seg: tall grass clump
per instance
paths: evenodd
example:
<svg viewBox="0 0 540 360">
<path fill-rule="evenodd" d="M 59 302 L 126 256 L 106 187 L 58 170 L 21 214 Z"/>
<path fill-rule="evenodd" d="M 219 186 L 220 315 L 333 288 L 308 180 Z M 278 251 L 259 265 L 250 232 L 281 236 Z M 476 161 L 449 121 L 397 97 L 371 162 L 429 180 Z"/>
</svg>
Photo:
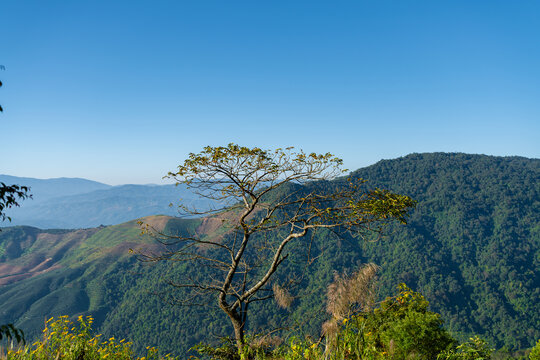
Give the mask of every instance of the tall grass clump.
<svg viewBox="0 0 540 360">
<path fill-rule="evenodd" d="M 375 279 L 379 268 L 374 264 L 367 264 L 349 276 L 345 274 L 342 275 L 336 274 L 333 282 L 327 287 L 327 304 L 326 309 L 332 318 L 324 323 L 322 331 L 323 335 L 326 339 L 326 352 L 335 350 L 338 343 L 337 335 L 341 330 L 340 322 L 346 322 L 351 315 L 356 313 L 367 312 L 373 307 L 375 296 Z"/>
</svg>

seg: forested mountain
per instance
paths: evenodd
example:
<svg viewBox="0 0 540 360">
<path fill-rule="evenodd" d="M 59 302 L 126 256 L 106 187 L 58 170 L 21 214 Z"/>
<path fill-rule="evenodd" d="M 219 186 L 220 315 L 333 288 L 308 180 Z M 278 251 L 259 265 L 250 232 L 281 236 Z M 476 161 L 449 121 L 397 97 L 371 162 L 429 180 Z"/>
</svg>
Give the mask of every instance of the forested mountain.
<svg viewBox="0 0 540 360">
<path fill-rule="evenodd" d="M 540 223 L 540 160 L 515 157 L 497 157 L 461 154 L 415 154 L 396 160 L 382 161 L 373 166 L 356 171 L 354 175 L 370 180 L 371 184 L 410 195 L 419 202 L 410 219 L 409 225 L 393 234 L 388 241 L 363 245 L 363 256 L 381 265 L 383 286 L 387 288 L 396 281 L 403 281 L 424 293 L 431 302 L 434 310 L 441 312 L 450 330 L 485 334 L 496 346 L 522 347 L 540 336 Z"/>
<path fill-rule="evenodd" d="M 166 185 L 128 185 L 112 186 L 83 179 L 70 178 L 44 179 L 22 178 L 4 175 L 0 175 L 0 180 L 7 184 L 19 184 L 31 187 L 32 199 L 25 200 L 20 207 L 10 209 L 5 213 L 13 219 L 11 225 L 26 225 L 41 228 L 62 228 L 66 229 L 87 228 L 103 225 L 114 225 L 137 218 L 152 215 L 161 214 L 174 216 L 178 215 L 178 208 L 169 206 L 173 201 L 176 205 L 181 198 L 183 204 L 190 207 L 206 208 L 210 205 L 208 201 L 186 190 L 184 186 Z"/>
<path fill-rule="evenodd" d="M 351 177 L 367 179 L 367 187 L 380 187 L 418 199 L 417 209 L 412 212 L 407 226 L 392 226 L 382 240 L 375 242 L 345 236 L 339 238 L 320 231 L 314 238 L 314 250 L 323 250 L 321 256 L 307 269 L 307 276 L 299 279 L 298 293 L 290 309 L 280 311 L 273 302 L 262 302 L 253 307 L 248 329 L 255 332 L 272 327 L 292 326 L 317 335 L 326 316 L 324 309 L 326 288 L 336 271 L 353 270 L 361 263 L 374 262 L 380 266 L 380 297 L 388 295 L 400 281 L 423 293 L 430 302 L 433 310 L 441 313 L 447 327 L 457 336 L 463 338 L 473 333 L 482 334 L 494 347 L 529 348 L 540 334 L 540 160 L 515 157 L 497 157 L 478 155 L 436 153 L 410 155 L 398 159 L 381 161 L 374 165 L 352 172 Z M 60 230 L 43 230 L 20 226 L 4 228 L 0 235 L 0 323 L 14 322 L 31 336 L 39 333 L 44 318 L 54 315 L 92 314 L 96 319 L 98 331 L 134 340 L 137 346 L 154 344 L 165 350 L 181 354 L 198 341 L 212 341 L 215 335 L 230 335 L 231 327 L 222 312 L 202 307 L 181 307 L 170 305 L 173 299 L 162 279 L 204 275 L 206 270 L 189 268 L 188 264 L 146 264 L 137 261 L 127 249 L 156 243 L 150 238 L 140 236 L 137 224 L 133 221 L 119 225 L 74 231 Z M 161 216 L 144 219 L 158 228 L 171 232 L 198 233 L 220 231 L 206 224 L 204 219 L 178 219 Z M 282 279 L 305 269 L 300 257 L 293 257 L 279 269 L 278 278 Z M 321 186 L 342 186 L 346 179 L 339 179 Z M 152 251 L 159 251 L 155 244 Z"/>
</svg>

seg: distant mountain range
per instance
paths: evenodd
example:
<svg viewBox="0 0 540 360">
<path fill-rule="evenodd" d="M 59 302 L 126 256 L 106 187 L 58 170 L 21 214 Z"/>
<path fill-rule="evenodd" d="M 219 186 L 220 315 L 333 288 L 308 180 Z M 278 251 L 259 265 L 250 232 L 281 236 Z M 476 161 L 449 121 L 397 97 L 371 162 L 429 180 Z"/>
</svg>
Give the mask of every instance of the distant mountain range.
<svg viewBox="0 0 540 360">
<path fill-rule="evenodd" d="M 12 223 L 2 223 L 1 226 L 20 225 L 34 226 L 40 228 L 60 228 L 65 229 L 88 228 L 103 225 L 113 225 L 146 216 L 160 214 L 174 216 L 178 215 L 177 205 L 181 204 L 190 208 L 207 209 L 212 205 L 209 200 L 200 197 L 187 190 L 184 185 L 129 185 L 113 186 L 89 180 L 76 178 L 39 179 L 0 175 L 0 182 L 30 186 L 33 199 L 21 201 L 21 207 L 8 210 L 6 214 L 12 218 Z"/>
<path fill-rule="evenodd" d="M 380 298 L 391 294 L 398 283 L 403 282 L 426 296 L 432 309 L 441 314 L 447 328 L 462 340 L 475 333 L 487 339 L 491 346 L 521 349 L 531 347 L 540 335 L 540 160 L 517 157 L 498 157 L 479 155 L 435 153 L 431 154 L 412 154 L 398 159 L 386 160 L 351 173 L 350 177 L 366 179 L 369 187 L 379 187 L 416 198 L 418 205 L 411 215 L 407 226 L 391 226 L 384 240 L 373 243 L 346 236 L 338 240 L 321 231 L 313 237 L 313 248 L 328 248 L 309 268 L 309 275 L 301 281 L 298 293 L 290 309 L 281 311 L 271 300 L 253 304 L 248 330 L 257 332 L 262 329 L 292 326 L 318 337 L 325 316 L 325 290 L 335 273 L 354 269 L 361 263 L 374 262 L 380 266 Z M 206 270 L 181 263 L 158 263 L 151 266 L 137 261 L 127 250 L 143 246 L 158 251 L 155 240 L 141 235 L 135 220 L 118 225 L 76 230 L 43 230 L 26 226 L 14 226 L 1 229 L 0 241 L 0 323 L 13 322 L 27 333 L 29 338 L 38 336 L 45 318 L 61 315 L 91 315 L 95 317 L 97 330 L 107 336 L 131 339 L 138 350 L 144 345 L 158 345 L 162 350 L 181 355 L 196 343 L 231 334 L 230 324 L 220 311 L 205 308 L 173 306 L 160 297 L 171 292 L 162 279 L 182 279 L 199 276 Z M 66 208 L 55 210 L 51 204 L 50 211 L 76 218 L 85 214 L 100 214 L 100 203 L 109 209 L 100 219 L 120 219 L 119 213 L 126 211 L 128 204 L 139 204 L 151 212 L 150 199 L 163 199 L 164 205 L 178 197 L 178 193 L 166 199 L 170 187 L 123 186 L 90 189 L 87 193 L 50 197 L 48 201 L 59 206 L 65 200 Z M 204 225 L 205 219 L 180 219 L 167 216 L 151 216 L 143 219 L 157 228 L 173 232 L 193 232 L 219 236 L 219 228 Z M 276 271 L 277 281 L 304 269 L 304 263 L 291 260 Z M 23 179 L 10 179 L 5 181 L 39 187 Z M 343 186 L 343 179 L 338 179 L 323 186 Z M 24 201 L 21 211 L 30 203 Z M 114 211 L 115 195 L 118 208 Z"/>
</svg>

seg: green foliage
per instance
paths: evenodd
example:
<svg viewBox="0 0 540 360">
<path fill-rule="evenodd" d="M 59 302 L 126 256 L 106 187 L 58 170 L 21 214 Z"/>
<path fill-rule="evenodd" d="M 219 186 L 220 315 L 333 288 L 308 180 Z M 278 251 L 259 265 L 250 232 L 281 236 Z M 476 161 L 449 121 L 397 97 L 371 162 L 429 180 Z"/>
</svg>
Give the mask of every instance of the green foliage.
<svg viewBox="0 0 540 360">
<path fill-rule="evenodd" d="M 331 176 L 341 173 L 337 168 L 342 164 L 342 160 L 329 153 L 323 154 L 306 154 L 301 151 L 297 153 L 293 152 L 291 147 L 285 149 L 265 150 L 256 147 L 250 148 L 231 143 L 225 147 L 215 147 L 207 146 L 199 153 L 190 153 L 184 164 L 178 166 L 178 171 L 169 173 L 169 176 L 192 185 L 194 181 L 205 181 L 209 179 L 220 181 L 229 171 L 239 175 L 236 179 L 241 187 L 260 186 L 261 182 L 271 181 L 292 171 L 295 178 L 302 178 L 314 176 L 314 180 L 324 173 Z M 234 187 L 225 187 L 225 190 L 232 191 Z M 257 174 L 260 170 L 266 170 L 266 172 Z"/>
<path fill-rule="evenodd" d="M 288 345 L 276 351 L 276 358 L 282 358 L 285 360 L 313 360 L 322 359 L 324 356 L 324 352 L 321 346 L 309 339 L 302 340 L 296 337 L 292 337 Z"/>
<path fill-rule="evenodd" d="M 204 357 L 207 357 L 211 359 L 236 360 L 240 359 L 235 341 L 231 338 L 227 337 L 222 339 L 220 345 L 214 346 L 204 343 L 199 343 L 190 349 L 195 351 Z"/>
<path fill-rule="evenodd" d="M 324 340 L 315 341 L 310 337 L 300 338 L 294 334 L 285 345 L 261 350 L 251 338 L 247 343 L 247 349 L 244 353 L 245 359 L 275 359 L 298 360 L 302 359 L 315 360 L 323 359 L 344 360 L 377 360 L 390 359 L 397 360 L 414 359 L 431 360 L 436 358 L 441 359 L 488 360 L 490 350 L 482 340 L 475 338 L 469 343 L 459 345 L 456 350 L 449 350 L 456 342 L 443 327 L 439 315 L 428 310 L 428 303 L 422 295 L 401 284 L 397 295 L 384 299 L 377 308 L 348 316 L 339 322 L 327 322 L 324 331 Z M 232 341 L 228 341 L 217 347 L 199 344 L 196 348 L 200 353 L 214 359 L 240 359 Z"/>
<path fill-rule="evenodd" d="M 448 332 L 442 328 L 442 321 L 439 315 L 428 310 L 428 303 L 422 295 L 409 289 L 406 285 L 402 284 L 398 286 L 399 292 L 396 296 L 386 298 L 379 307 L 370 312 L 353 316 L 345 321 L 344 328 L 339 331 L 335 338 L 329 342 L 331 354 L 341 354 L 338 358 L 371 359 L 385 358 L 398 359 L 433 359 L 442 351 L 449 347 L 454 341 Z M 327 336 L 332 339 L 330 332 Z"/>
<path fill-rule="evenodd" d="M 260 340 L 264 337 L 256 336 L 254 337 L 246 336 L 246 342 L 240 355 L 234 338 L 228 337 L 221 339 L 219 345 L 213 346 L 202 342 L 191 348 L 204 358 L 226 360 L 237 360 L 260 359 L 270 359 L 282 349 L 278 348 L 274 348 L 271 343 L 265 343 Z M 198 357 L 192 356 L 193 359 L 198 359 Z"/>
<path fill-rule="evenodd" d="M 30 188 L 26 186 L 16 185 L 7 185 L 0 181 L 0 220 L 3 221 L 7 220 L 11 222 L 11 218 L 5 214 L 6 209 L 8 209 L 14 206 L 19 206 L 19 201 L 23 200 L 32 196 L 29 194 Z"/>
<path fill-rule="evenodd" d="M 54 359 L 77 360 L 95 360 L 107 358 L 117 360 L 148 360 L 173 359 L 169 354 L 164 357 L 159 357 L 158 350 L 152 347 L 147 347 L 146 355 L 141 358 L 135 356 L 131 347 L 132 343 L 124 340 L 117 341 L 113 336 L 107 340 L 102 339 L 102 335 L 93 335 L 91 326 L 93 322 L 92 317 L 87 317 L 79 316 L 76 324 L 72 323 L 67 316 L 61 316 L 57 319 L 51 318 L 46 322 L 46 326 L 43 332 L 43 338 L 29 346 L 22 346 L 18 348 L 8 350 L 7 355 L 7 360 L 45 360 Z"/>
<path fill-rule="evenodd" d="M 189 358 L 196 359 L 229 360 L 268 360 L 273 359 L 292 360 L 309 359 L 313 360 L 322 358 L 323 352 L 318 344 L 314 343 L 309 339 L 303 340 L 295 336 L 291 337 L 288 344 L 279 346 L 267 343 L 263 340 L 271 340 L 264 336 L 249 337 L 248 335 L 246 344 L 241 355 L 239 353 L 233 338 L 226 338 L 222 339 L 219 345 L 214 346 L 203 343 L 198 344 L 192 348 L 200 354 L 202 358 L 194 356 Z"/>
<path fill-rule="evenodd" d="M 392 193 L 387 190 L 376 189 L 369 193 L 366 201 L 350 204 L 354 207 L 355 206 L 374 215 L 378 216 L 383 219 L 390 219 L 394 218 L 399 220 L 402 224 L 406 224 L 406 217 L 408 214 L 410 209 L 415 207 L 417 203 L 408 196 Z"/>
<path fill-rule="evenodd" d="M 17 328 L 12 324 L 3 324 L 5 325 L 0 325 L 0 340 L 6 339 L 9 340 L 15 340 L 19 343 L 25 343 L 25 338 L 23 330 Z"/>
<path fill-rule="evenodd" d="M 532 349 L 529 355 L 529 359 L 532 360 L 540 360 L 540 338 Z"/>
<path fill-rule="evenodd" d="M 454 349 L 448 350 L 443 352 L 437 356 L 437 360 L 487 360 L 491 359 L 491 354 L 493 350 L 488 345 L 486 341 L 482 339 L 477 336 L 469 339 L 469 341 L 459 345 Z"/>
<path fill-rule="evenodd" d="M 338 322 L 329 322 L 337 327 L 326 326 L 324 337 L 315 342 L 311 337 L 300 338 L 294 334 L 285 345 L 266 348 L 262 352 L 256 337 L 248 340 L 243 357 L 239 356 L 231 339 L 216 347 L 200 344 L 195 347 L 199 353 L 212 359 L 223 359 L 234 360 L 245 359 L 260 360 L 264 359 L 305 360 L 320 360 L 324 359 L 341 360 L 404 360 L 408 359 L 439 360 L 490 360 L 492 351 L 485 341 L 476 336 L 465 343 L 455 346 L 457 343 L 443 327 L 439 315 L 428 310 L 428 303 L 422 295 L 401 284 L 397 295 L 384 299 L 377 308 L 350 316 Z"/>
</svg>

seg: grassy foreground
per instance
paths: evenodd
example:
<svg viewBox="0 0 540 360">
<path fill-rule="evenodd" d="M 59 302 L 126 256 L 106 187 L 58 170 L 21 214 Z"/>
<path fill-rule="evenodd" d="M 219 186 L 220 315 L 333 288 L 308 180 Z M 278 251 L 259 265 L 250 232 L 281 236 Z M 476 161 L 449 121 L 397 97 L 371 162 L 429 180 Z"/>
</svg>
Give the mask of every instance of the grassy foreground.
<svg viewBox="0 0 540 360">
<path fill-rule="evenodd" d="M 460 344 L 444 329 L 439 315 L 428 310 L 428 303 L 422 295 L 401 284 L 396 295 L 387 298 L 375 307 L 354 310 L 349 304 L 333 304 L 330 318 L 323 327 L 323 335 L 318 340 L 308 337 L 292 336 L 285 341 L 277 337 L 268 335 L 258 335 L 248 338 L 243 354 L 239 355 L 233 340 L 226 338 L 219 347 L 200 343 L 192 349 L 200 355 L 190 355 L 188 359 L 273 360 L 281 359 L 285 360 L 360 359 L 376 360 L 389 359 L 402 360 L 411 359 L 434 360 L 483 360 L 492 359 L 492 350 L 484 340 L 474 336 L 468 341 Z M 9 348 L 1 353 L 0 358 L 18 360 L 95 360 L 99 359 L 144 360 L 181 359 L 170 354 L 161 355 L 156 347 L 147 347 L 145 356 L 139 357 L 133 350 L 130 342 L 113 338 L 103 339 L 101 335 L 94 335 L 92 331 L 93 318 L 80 316 L 74 324 L 67 316 L 47 320 L 41 340 L 37 341 L 32 344 Z M 540 339 L 527 357 L 522 355 L 521 359 L 540 360 Z"/>
</svg>

